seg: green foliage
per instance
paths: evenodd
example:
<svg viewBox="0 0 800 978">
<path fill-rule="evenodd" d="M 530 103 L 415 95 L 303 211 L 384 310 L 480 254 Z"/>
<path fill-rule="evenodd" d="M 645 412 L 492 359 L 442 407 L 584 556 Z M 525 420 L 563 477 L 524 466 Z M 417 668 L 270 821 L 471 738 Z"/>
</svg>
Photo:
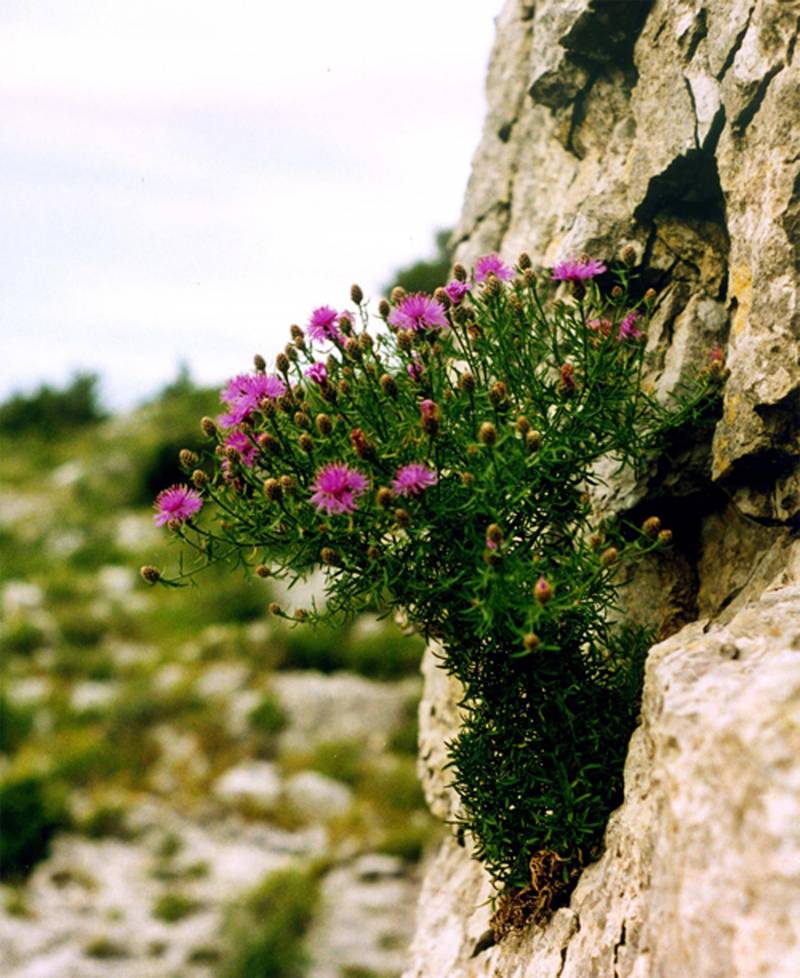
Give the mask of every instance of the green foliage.
<svg viewBox="0 0 800 978">
<path fill-rule="evenodd" d="M 37 863 L 48 856 L 51 840 L 55 832 L 67 824 L 66 810 L 63 799 L 43 777 L 31 775 L 7 780 L 0 785 L 0 812 L 2 816 L 2 831 L 0 835 L 0 869 L 3 879 L 13 879 L 27 876 Z"/>
<path fill-rule="evenodd" d="M 493 276 L 467 284 L 470 294 L 447 309 L 432 300 L 410 319 L 402 293 L 395 293 L 395 329 L 372 336 L 366 306 L 330 345 L 325 378 L 306 378 L 315 353 L 304 339 L 275 363 L 292 392 L 252 407 L 244 429 L 258 451 L 254 460 L 209 453 L 206 518 L 174 527 L 198 559 L 185 573 L 217 560 L 272 566 L 277 577 L 295 578 L 321 566 L 326 570 L 327 619 L 343 621 L 366 608 L 404 609 L 411 624 L 441 643 L 441 663 L 464 687 L 464 726 L 449 749 L 452 774 L 478 854 L 498 882 L 513 888 L 530 885 L 530 859 L 541 853 L 569 879 L 598 851 L 608 814 L 620 799 L 624 751 L 636 719 L 647 633 L 622 624 L 616 598 L 620 569 L 668 545 L 670 534 L 652 519 L 641 528 L 593 515 L 587 490 L 601 484 L 600 460 L 640 477 L 667 450 L 673 433 L 706 417 L 724 370 L 718 355 L 664 405 L 643 384 L 646 368 L 641 329 L 652 311 L 651 298 L 635 299 L 625 267 L 595 282 L 580 283 L 568 299 L 554 295 L 549 277 L 532 272 L 526 259 L 507 283 Z M 413 808 L 419 798 L 400 767 L 372 787 L 376 796 L 400 792 L 394 806 Z M 420 466 L 427 479 L 407 490 L 398 473 L 408 465 Z M 319 635 L 302 640 L 319 660 L 327 653 Z M 313 608 L 277 615 L 299 621 L 320 619 Z M 350 490 L 323 485 L 336 465 Z"/>
<path fill-rule="evenodd" d="M 34 711 L 32 707 L 27 705 L 19 705 L 13 702 L 6 696 L 0 693 L 0 754 L 13 754 L 25 740 L 33 727 L 34 719 Z"/>
<path fill-rule="evenodd" d="M 168 923 L 175 923 L 198 911 L 202 905 L 199 901 L 178 892 L 163 894 L 156 902 L 153 909 L 153 917 Z"/>
<path fill-rule="evenodd" d="M 443 229 L 436 232 L 434 240 L 435 244 L 435 255 L 429 259 L 419 260 L 401 268 L 396 272 L 385 290 L 388 293 L 393 286 L 400 286 L 410 293 L 418 292 L 431 293 L 439 286 L 446 282 L 452 261 L 452 252 L 449 244 L 452 233 L 449 229 Z"/>
<path fill-rule="evenodd" d="M 313 919 L 319 900 L 319 883 L 315 871 L 288 869 L 268 875 L 258 887 L 232 908 L 225 925 L 225 939 L 230 951 L 222 959 L 217 978 L 304 978 L 309 957 L 304 947 L 304 939 Z"/>
<path fill-rule="evenodd" d="M 287 720 L 286 711 L 281 705 L 279 700 L 271 693 L 265 693 L 258 704 L 250 711 L 247 721 L 253 732 L 270 739 L 281 732 L 286 726 Z"/>
<path fill-rule="evenodd" d="M 296 628 L 285 629 L 280 639 L 284 652 L 277 666 L 284 669 L 314 669 L 327 673 L 343 670 L 355 672 L 368 678 L 389 680 L 416 674 L 419 668 L 419 660 L 425 642 L 417 635 L 404 635 L 387 622 L 386 627 L 375 633 L 361 634 L 349 625 L 334 624 L 329 626 L 322 624 L 313 630 Z"/>
<path fill-rule="evenodd" d="M 61 390 L 45 384 L 31 394 L 15 394 L 0 406 L 0 431 L 14 435 L 36 429 L 45 433 L 95 424 L 107 416 L 100 405 L 97 387 L 99 378 L 93 374 L 79 373 Z"/>
</svg>

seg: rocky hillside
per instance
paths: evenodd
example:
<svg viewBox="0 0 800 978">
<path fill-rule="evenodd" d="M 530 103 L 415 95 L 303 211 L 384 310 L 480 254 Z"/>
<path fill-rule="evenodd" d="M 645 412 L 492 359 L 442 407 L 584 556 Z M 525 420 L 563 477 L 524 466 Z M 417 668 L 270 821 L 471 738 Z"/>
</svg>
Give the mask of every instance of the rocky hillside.
<svg viewBox="0 0 800 978">
<path fill-rule="evenodd" d="M 495 945 L 488 929 L 490 884 L 467 848 L 447 840 L 425 878 L 409 978 L 511 975 L 533 978 L 727 978 L 762 975 L 784 978 L 800 975 L 800 768 L 800 552 L 800 311 L 798 307 L 798 192 L 800 185 L 800 77 L 794 61 L 800 4 L 770 0 L 656 0 L 652 3 L 593 0 L 509 0 L 500 15 L 488 79 L 489 111 L 456 236 L 463 261 L 494 250 L 511 260 L 523 249 L 542 265 L 583 252 L 608 260 L 633 245 L 640 285 L 659 294 L 647 342 L 657 389 L 665 395 L 714 342 L 725 348 L 730 374 L 712 444 L 686 444 L 678 464 L 661 467 L 645 485 L 619 485 L 595 506 L 640 517 L 654 511 L 675 529 L 675 550 L 644 567 L 626 587 L 627 612 L 659 629 L 664 640 L 650 654 L 640 726 L 629 749 L 624 806 L 611 818 L 604 857 L 585 871 L 568 907 L 558 911 L 548 926 L 519 931 Z M 423 740 L 420 767 L 429 802 L 440 818 L 452 811 L 453 799 L 441 770 L 445 741 L 456 727 L 458 693 L 430 660 L 421 714 Z"/>
<path fill-rule="evenodd" d="M 185 590 L 149 588 L 138 577 L 140 564 L 174 565 L 178 552 L 152 524 L 152 493 L 174 480 L 176 451 L 197 441 L 197 417 L 214 411 L 215 396 L 183 385 L 129 417 L 60 427 L 32 424 L 24 411 L 0 433 L 0 645 L 5 669 L 0 701 L 0 794 L 3 884 L 0 888 L 0 972 L 9 978 L 167 978 L 179 976 L 358 978 L 398 975 L 404 962 L 418 886 L 418 861 L 434 827 L 424 807 L 415 772 L 420 641 L 371 616 L 338 631 L 287 630 L 265 614 L 274 594 L 266 580 L 248 580 L 232 569 L 214 568 Z"/>
</svg>

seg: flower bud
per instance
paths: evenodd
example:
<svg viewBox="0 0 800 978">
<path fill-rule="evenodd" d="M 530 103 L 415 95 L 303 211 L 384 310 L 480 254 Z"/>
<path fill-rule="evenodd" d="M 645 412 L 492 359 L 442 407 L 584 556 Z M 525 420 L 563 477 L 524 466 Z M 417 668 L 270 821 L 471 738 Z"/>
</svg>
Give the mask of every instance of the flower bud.
<svg viewBox="0 0 800 978">
<path fill-rule="evenodd" d="M 380 487 L 376 494 L 376 503 L 382 508 L 388 508 L 391 504 L 395 494 L 387 487 Z"/>
<path fill-rule="evenodd" d="M 450 299 L 444 288 L 440 286 L 435 289 L 432 297 L 446 309 L 450 307 L 451 303 Z"/>
<path fill-rule="evenodd" d="M 503 542 L 503 533 L 501 527 L 496 523 L 491 523 L 486 530 L 486 539 L 497 546 Z"/>
<path fill-rule="evenodd" d="M 266 362 L 264 358 L 259 354 L 255 354 L 253 359 L 255 370 L 259 373 L 264 373 L 266 369 Z"/>
<path fill-rule="evenodd" d="M 266 432 L 258 436 L 257 441 L 260 447 L 266 451 L 276 455 L 280 453 L 281 446 L 279 441 L 273 434 Z"/>
<path fill-rule="evenodd" d="M 652 516 L 645 520 L 642 525 L 642 530 L 645 535 L 652 538 L 656 537 L 661 529 L 661 521 L 657 516 Z"/>
<path fill-rule="evenodd" d="M 270 576 L 270 571 L 267 565 L 263 564 L 258 564 L 255 568 L 255 573 L 258 577 L 262 578 L 266 578 Z"/>
<path fill-rule="evenodd" d="M 298 325 L 294 324 L 290 328 L 290 333 L 293 339 L 302 339 L 304 336 L 304 332 Z"/>
<path fill-rule="evenodd" d="M 526 651 L 533 652 L 537 650 L 540 644 L 540 639 L 534 632 L 528 632 L 523 639 L 523 645 Z"/>
<path fill-rule="evenodd" d="M 273 418 L 276 412 L 276 408 L 274 400 L 268 397 L 264 397 L 259 403 L 259 409 L 264 416 L 268 418 Z"/>
<path fill-rule="evenodd" d="M 296 346 L 293 344 L 287 344 L 284 350 L 285 355 L 291 362 L 296 362 L 298 358 L 298 354 Z M 277 363 L 277 357 L 276 360 Z"/>
<path fill-rule="evenodd" d="M 350 356 L 353 360 L 360 361 L 362 358 L 362 351 L 360 346 L 358 340 L 352 337 L 345 342 L 345 350 L 348 356 Z"/>
<path fill-rule="evenodd" d="M 294 422 L 299 428 L 310 429 L 311 425 L 311 419 L 304 411 L 299 411 L 294 414 Z"/>
<path fill-rule="evenodd" d="M 354 283 L 350 289 L 350 295 L 352 302 L 358 306 L 362 304 L 364 297 L 363 291 L 359 285 Z"/>
<path fill-rule="evenodd" d="M 273 601 L 268 605 L 268 609 L 269 613 L 275 616 L 282 616 L 283 614 L 281 607 L 278 603 Z"/>
<path fill-rule="evenodd" d="M 528 434 L 530 430 L 530 424 L 528 420 L 523 414 L 517 417 L 515 424 L 515 429 L 519 434 L 524 436 Z"/>
<path fill-rule="evenodd" d="M 623 263 L 630 267 L 636 266 L 637 261 L 637 253 L 636 248 L 631 244 L 627 244 L 622 251 L 621 256 Z"/>
<path fill-rule="evenodd" d="M 264 494 L 272 501 L 281 501 L 283 494 L 282 489 L 277 479 L 273 478 L 269 478 L 264 481 L 263 488 Z"/>
<path fill-rule="evenodd" d="M 475 383 L 475 379 L 471 372 L 465 371 L 461 373 L 458 381 L 458 385 L 461 390 L 469 393 L 474 392 L 476 384 Z"/>
<path fill-rule="evenodd" d="M 616 285 L 611 289 L 611 297 L 616 299 L 622 297 L 624 293 L 623 287 Z"/>
<path fill-rule="evenodd" d="M 467 279 L 467 271 L 465 267 L 460 263 L 456 263 L 453 267 L 453 276 L 457 281 L 461 282 L 465 282 Z"/>
<path fill-rule="evenodd" d="M 407 296 L 407 291 L 401 286 L 395 286 L 391 291 L 390 296 L 392 304 L 396 306 L 402 303 Z"/>
<path fill-rule="evenodd" d="M 287 393 L 280 396 L 277 400 L 277 404 L 284 413 L 289 414 L 293 414 L 295 407 L 295 401 L 292 395 Z"/>
<path fill-rule="evenodd" d="M 363 429 L 359 428 L 355 428 L 350 433 L 350 439 L 353 449 L 358 457 L 362 459 L 375 458 L 375 451 L 374 447 L 367 439 Z"/>
<path fill-rule="evenodd" d="M 298 440 L 298 444 L 302 450 L 310 454 L 313 450 L 313 440 L 307 433 L 303 433 Z"/>
<path fill-rule="evenodd" d="M 497 276 L 490 272 L 483 285 L 483 291 L 485 296 L 490 297 L 494 297 L 499 296 L 502 292 L 502 285 Z"/>
<path fill-rule="evenodd" d="M 533 595 L 535 599 L 540 605 L 544 605 L 550 602 L 553 596 L 553 588 L 544 576 L 540 576 L 533 589 Z"/>
<path fill-rule="evenodd" d="M 302 608 L 296 608 L 294 612 L 294 616 L 295 620 L 299 621 L 303 621 L 307 619 L 308 613 L 306 609 Z"/>
<path fill-rule="evenodd" d="M 201 469 L 197 469 L 192 472 L 191 481 L 196 488 L 201 488 L 208 484 L 209 478 L 205 471 Z"/>
<path fill-rule="evenodd" d="M 327 414 L 321 413 L 317 415 L 315 422 L 316 426 L 319 433 L 324 436 L 327 436 L 331 434 L 333 428 L 333 424 L 331 418 Z"/>
<path fill-rule="evenodd" d="M 655 299 L 657 294 L 656 290 L 652 288 L 648 288 L 644 294 L 644 299 L 646 302 L 650 302 Z"/>
<path fill-rule="evenodd" d="M 469 472 L 463 472 L 461 475 L 461 481 L 464 486 L 469 487 L 473 486 L 475 482 L 475 478 L 473 474 Z"/>
<path fill-rule="evenodd" d="M 667 529 L 662 529 L 658 534 L 657 540 L 661 544 L 666 546 L 671 543 L 673 538 L 673 534 L 671 530 Z"/>
<path fill-rule="evenodd" d="M 144 581 L 151 585 L 161 581 L 161 574 L 160 570 L 153 566 L 149 565 L 145 565 L 140 568 L 140 575 Z"/>
<path fill-rule="evenodd" d="M 452 317 L 458 324 L 463 325 L 467 323 L 473 314 L 473 310 L 462 302 L 452 311 Z"/>
<path fill-rule="evenodd" d="M 323 564 L 332 565 L 336 564 L 338 559 L 336 551 L 330 547 L 323 547 L 320 552 L 320 558 Z"/>
<path fill-rule="evenodd" d="M 397 344 L 399 348 L 405 352 L 409 352 L 413 347 L 413 336 L 411 332 L 407 330 L 399 330 L 396 335 L 397 337 Z"/>
<path fill-rule="evenodd" d="M 404 528 L 408 527 L 410 524 L 410 515 L 407 510 L 401 508 L 397 508 L 394 513 L 395 519 L 399 527 Z"/>
<path fill-rule="evenodd" d="M 523 273 L 523 278 L 526 284 L 531 285 L 536 281 L 536 275 L 533 269 L 525 269 Z"/>
<path fill-rule="evenodd" d="M 343 395 L 347 395 L 350 390 L 350 385 L 347 380 L 343 379 L 339 381 L 337 386 L 338 392 Z"/>
<path fill-rule="evenodd" d="M 378 548 L 374 545 L 370 545 L 367 549 L 366 553 L 370 560 L 375 560 L 379 558 L 380 552 Z"/>
<path fill-rule="evenodd" d="M 574 365 L 568 362 L 562 365 L 560 369 L 560 374 L 559 389 L 563 394 L 567 394 L 571 393 L 575 390 L 576 384 L 574 373 Z"/>
<path fill-rule="evenodd" d="M 181 466 L 185 469 L 190 469 L 196 466 L 199 461 L 199 456 L 193 451 L 185 448 L 179 451 L 179 461 Z"/>
<path fill-rule="evenodd" d="M 532 264 L 530 256 L 526 252 L 522 252 L 518 257 L 517 266 L 519 269 L 523 271 L 531 268 Z"/>
<path fill-rule="evenodd" d="M 296 483 L 293 477 L 288 475 L 282 475 L 279 479 L 281 487 L 285 495 L 293 495 L 296 488 Z"/>
<path fill-rule="evenodd" d="M 337 320 L 337 324 L 342 333 L 348 337 L 352 335 L 352 320 L 350 316 L 343 313 Z"/>
<path fill-rule="evenodd" d="M 598 550 L 603 544 L 605 539 L 603 534 L 599 533 L 594 533 L 590 535 L 588 542 L 592 550 Z"/>
<path fill-rule="evenodd" d="M 304 339 L 302 336 L 294 339 L 293 342 L 294 347 L 299 350 L 306 350 L 306 344 Z"/>
<path fill-rule="evenodd" d="M 439 430 L 440 412 L 438 405 L 432 400 L 426 399 L 421 402 L 420 406 L 421 418 L 420 423 L 423 431 L 432 436 L 437 434 Z"/>
<path fill-rule="evenodd" d="M 289 357 L 284 353 L 278 353 L 276 357 L 276 367 L 278 371 L 284 374 L 288 372 L 290 365 Z"/>
<path fill-rule="evenodd" d="M 600 556 L 600 561 L 603 566 L 609 566 L 614 564 L 618 560 L 619 554 L 618 550 L 614 547 L 608 547 Z"/>
<path fill-rule="evenodd" d="M 497 435 L 497 431 L 495 426 L 493 423 L 486 421 L 481 424 L 478 434 L 479 441 L 488 446 L 492 446 L 496 443 Z"/>
<path fill-rule="evenodd" d="M 467 328 L 468 335 L 473 342 L 477 341 L 482 336 L 482 331 L 480 327 L 475 323 L 471 323 Z"/>
<path fill-rule="evenodd" d="M 392 376 L 388 374 L 384 374 L 380 377 L 379 384 L 384 394 L 390 397 L 395 398 L 398 394 L 398 390 L 396 382 Z"/>
<path fill-rule="evenodd" d="M 386 319 L 390 315 L 391 311 L 391 307 L 388 301 L 384 297 L 378 302 L 378 312 L 382 319 Z"/>
<path fill-rule="evenodd" d="M 508 399 L 508 391 L 505 383 L 501 381 L 496 381 L 489 390 L 489 400 L 498 409 L 507 405 Z"/>
<path fill-rule="evenodd" d="M 214 421 L 208 417 L 203 417 L 201 421 L 201 428 L 203 432 L 207 437 L 212 438 L 217 435 L 217 427 Z"/>
</svg>

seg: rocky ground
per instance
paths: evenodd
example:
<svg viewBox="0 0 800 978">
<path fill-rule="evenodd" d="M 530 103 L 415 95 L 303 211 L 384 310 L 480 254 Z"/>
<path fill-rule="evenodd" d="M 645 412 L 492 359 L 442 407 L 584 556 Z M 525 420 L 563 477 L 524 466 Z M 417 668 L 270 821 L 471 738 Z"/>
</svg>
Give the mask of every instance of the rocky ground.
<svg viewBox="0 0 800 978">
<path fill-rule="evenodd" d="M 414 775 L 420 641 L 371 616 L 338 631 L 287 630 L 263 614 L 269 600 L 288 596 L 226 569 L 214 569 L 195 587 L 174 591 L 143 586 L 136 571 L 141 563 L 174 564 L 177 554 L 151 525 L 149 480 L 166 477 L 177 438 L 192 439 L 202 391 L 167 396 L 135 416 L 49 438 L 0 435 L 5 465 L 0 496 L 0 643 L 6 675 L 0 699 L 0 788 L 4 825 L 4 882 L 0 889 L 0 971 L 9 978 L 225 976 L 235 978 L 304 973 L 311 978 L 365 978 L 400 974 L 411 930 L 418 883 L 418 863 L 433 830 Z"/>
</svg>

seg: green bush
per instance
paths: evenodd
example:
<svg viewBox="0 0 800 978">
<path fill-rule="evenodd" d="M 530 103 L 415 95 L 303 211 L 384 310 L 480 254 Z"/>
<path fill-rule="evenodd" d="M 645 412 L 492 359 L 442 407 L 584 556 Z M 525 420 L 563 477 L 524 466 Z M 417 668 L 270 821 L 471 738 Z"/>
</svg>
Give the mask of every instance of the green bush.
<svg viewBox="0 0 800 978">
<path fill-rule="evenodd" d="M 17 705 L 0 692 L 0 753 L 13 754 L 26 739 L 32 730 L 34 721 L 34 708 L 28 705 Z"/>
<path fill-rule="evenodd" d="M 718 349 L 662 403 L 646 380 L 645 329 L 655 306 L 624 265 L 611 270 L 594 258 L 569 259 L 550 272 L 534 270 L 524 254 L 514 269 L 490 254 L 430 296 L 397 290 L 378 308 L 382 326 L 373 335 L 361 289 L 353 288 L 355 312 L 344 315 L 325 305 L 313 311 L 305 334 L 294 327 L 291 346 L 275 359 L 275 372 L 239 377 L 221 394 L 229 410 L 217 427 L 205 425 L 216 444 L 204 462 L 210 483 L 172 496 L 168 525 L 200 559 L 271 565 L 276 576 L 291 580 L 322 568 L 326 575 L 326 621 L 343 622 L 370 608 L 404 609 L 411 624 L 441 644 L 441 665 L 463 685 L 463 727 L 450 745 L 449 767 L 476 855 L 508 891 L 532 887 L 542 894 L 536 913 L 544 917 L 601 848 L 606 817 L 621 799 L 623 762 L 636 717 L 649 632 L 626 625 L 617 605 L 620 570 L 668 548 L 672 535 L 655 515 L 638 526 L 593 511 L 589 489 L 604 484 L 602 465 L 641 480 L 666 457 L 676 433 L 709 421 L 726 371 Z M 344 634 L 291 639 L 287 660 L 328 669 L 347 656 L 364 670 L 385 669 L 381 640 L 347 646 Z M 420 799 L 399 767 L 369 789 L 411 809 Z M 315 608 L 287 610 L 273 605 L 275 616 L 296 622 L 320 622 Z M 570 283 L 569 294 L 555 292 L 554 280 Z"/>
<path fill-rule="evenodd" d="M 45 384 L 30 394 L 15 394 L 0 406 L 0 432 L 16 435 L 36 429 L 44 433 L 98 423 L 107 416 L 100 404 L 98 390 L 98 378 L 95 374 L 78 373 L 66 387 L 57 389 Z"/>
<path fill-rule="evenodd" d="M 158 899 L 153 909 L 153 917 L 168 923 L 175 923 L 196 912 L 203 906 L 200 902 L 181 893 L 167 893 Z"/>
<path fill-rule="evenodd" d="M 2 830 L 0 834 L 0 871 L 4 880 L 26 877 L 37 863 L 47 857 L 54 834 L 69 823 L 63 798 L 44 778 L 32 775 L 9 780 L 0 785 L 0 812 L 2 820 Z"/>
<path fill-rule="evenodd" d="M 271 874 L 255 889 L 231 909 L 224 930 L 225 942 L 228 948 L 217 973 L 218 978 L 301 978 L 305 975 L 309 958 L 303 942 L 312 921 L 319 901 L 319 883 L 316 873 L 299 869 L 288 869 Z"/>
</svg>

